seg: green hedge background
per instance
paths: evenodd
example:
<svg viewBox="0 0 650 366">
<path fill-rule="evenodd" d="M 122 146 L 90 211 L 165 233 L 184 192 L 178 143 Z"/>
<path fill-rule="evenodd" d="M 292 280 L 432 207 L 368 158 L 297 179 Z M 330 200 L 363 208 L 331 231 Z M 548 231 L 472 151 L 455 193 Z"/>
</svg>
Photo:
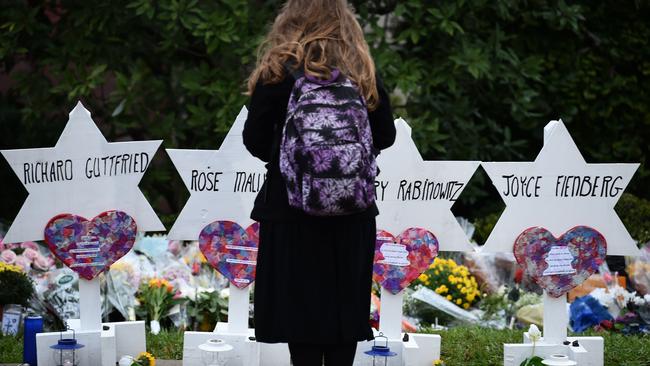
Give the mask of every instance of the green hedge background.
<svg viewBox="0 0 650 366">
<path fill-rule="evenodd" d="M 405 117 L 413 127 L 416 142 L 425 159 L 533 160 L 542 145 L 542 127 L 550 120 L 562 117 L 588 162 L 642 162 L 627 191 L 633 194 L 634 206 L 621 215 L 629 228 L 646 225 L 640 230 L 648 235 L 648 211 L 650 172 L 647 166 L 650 136 L 650 3 L 643 1 L 555 1 L 467 0 L 463 1 L 377 0 L 354 2 L 380 72 L 393 93 L 396 114 Z M 164 139 L 164 148 L 217 148 L 242 105 L 248 101 L 242 86 L 255 61 L 256 48 L 282 2 L 242 0 L 199 1 L 193 0 L 8 1 L 3 2 L 0 24 L 0 148 L 9 149 L 53 146 L 77 100 L 83 100 L 109 141 L 153 139 Z M 165 153 L 160 150 L 140 185 L 168 228 L 189 196 Z M 471 219 L 481 219 L 502 209 L 503 204 L 482 171 L 477 173 L 453 210 Z M 27 194 L 4 160 L 0 158 L 0 221 L 11 223 Z"/>
</svg>

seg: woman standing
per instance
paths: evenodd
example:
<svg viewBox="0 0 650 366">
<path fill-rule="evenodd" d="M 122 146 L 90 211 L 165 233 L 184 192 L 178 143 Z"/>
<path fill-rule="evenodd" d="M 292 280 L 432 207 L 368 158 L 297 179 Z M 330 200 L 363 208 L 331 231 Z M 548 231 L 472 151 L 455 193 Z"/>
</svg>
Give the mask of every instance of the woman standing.
<svg viewBox="0 0 650 366">
<path fill-rule="evenodd" d="M 351 81 L 364 106 L 363 114 L 369 122 L 372 142 L 365 141 L 375 153 L 392 145 L 396 137 L 389 97 L 377 75 L 361 28 L 346 0 L 289 0 L 283 6 L 262 46 L 257 66 L 249 78 L 248 89 L 251 99 L 243 134 L 244 144 L 252 154 L 267 163 L 267 177 L 263 188 L 257 196 L 251 217 L 260 223 L 259 247 L 255 291 L 255 324 L 257 341 L 269 343 L 288 343 L 294 366 L 333 365 L 339 366 L 352 365 L 358 342 L 374 338 L 369 323 L 371 283 L 375 241 L 377 207 L 371 194 L 369 204 L 356 212 L 333 215 L 311 215 L 289 203 L 286 178 L 280 168 L 280 149 L 289 101 L 296 79 L 306 78 L 316 82 Z M 319 115 L 329 113 L 321 110 Z"/>
</svg>

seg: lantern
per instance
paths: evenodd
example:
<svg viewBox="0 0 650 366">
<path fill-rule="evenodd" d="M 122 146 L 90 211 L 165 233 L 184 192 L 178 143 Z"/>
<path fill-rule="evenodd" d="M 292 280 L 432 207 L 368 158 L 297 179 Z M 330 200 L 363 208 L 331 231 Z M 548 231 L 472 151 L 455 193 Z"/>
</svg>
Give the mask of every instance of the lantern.
<svg viewBox="0 0 650 366">
<path fill-rule="evenodd" d="M 80 349 L 84 347 L 84 345 L 77 343 L 74 330 L 73 331 L 72 338 L 63 338 L 63 331 L 57 344 L 50 346 L 54 363 L 57 366 L 78 366 L 80 357 Z"/>
<path fill-rule="evenodd" d="M 388 338 L 381 333 L 375 338 L 371 350 L 364 352 L 366 354 L 372 357 L 372 366 L 388 366 L 388 357 L 393 357 L 398 354 L 389 350 L 391 349 L 388 346 Z M 382 337 L 385 341 L 384 345 L 377 345 L 377 339 Z"/>
<path fill-rule="evenodd" d="M 198 346 L 198 347 L 201 352 L 201 360 L 205 366 L 225 366 L 225 361 L 221 354 L 221 353 L 229 351 L 234 348 L 221 339 L 210 339 L 204 343 Z"/>
</svg>

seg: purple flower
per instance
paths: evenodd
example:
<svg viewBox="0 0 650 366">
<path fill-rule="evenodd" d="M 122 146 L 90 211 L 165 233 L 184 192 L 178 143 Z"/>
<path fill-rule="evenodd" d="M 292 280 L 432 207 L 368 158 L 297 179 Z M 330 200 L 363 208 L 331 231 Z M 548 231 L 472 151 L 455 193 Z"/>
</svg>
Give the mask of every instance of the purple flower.
<svg viewBox="0 0 650 366">
<path fill-rule="evenodd" d="M 349 174 L 355 171 L 358 167 L 360 163 L 361 158 L 361 154 L 359 149 L 348 149 L 342 152 L 341 152 L 339 160 L 339 165 L 344 174 Z"/>
<path fill-rule="evenodd" d="M 325 172 L 331 168 L 332 160 L 332 156 L 330 152 L 321 150 L 317 152 L 313 155 L 313 167 L 316 172 Z"/>
<path fill-rule="evenodd" d="M 303 143 L 308 146 L 311 145 L 317 144 L 323 142 L 323 138 L 322 137 L 319 133 L 315 132 L 306 132 L 302 134 L 303 138 Z"/>
<path fill-rule="evenodd" d="M 342 179 L 337 181 L 333 184 L 335 193 L 339 198 L 346 198 L 355 196 L 355 192 L 356 184 L 355 180 L 349 179 Z"/>
</svg>

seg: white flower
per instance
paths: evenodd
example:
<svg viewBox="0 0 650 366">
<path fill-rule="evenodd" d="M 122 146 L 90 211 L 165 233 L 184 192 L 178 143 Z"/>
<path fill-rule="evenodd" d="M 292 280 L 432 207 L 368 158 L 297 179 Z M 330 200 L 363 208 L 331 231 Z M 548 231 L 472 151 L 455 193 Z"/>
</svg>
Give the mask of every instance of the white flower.
<svg viewBox="0 0 650 366">
<path fill-rule="evenodd" d="M 646 301 L 641 297 L 637 297 L 635 296 L 632 301 L 637 306 L 641 306 L 645 305 Z"/>
<path fill-rule="evenodd" d="M 620 308 L 622 308 L 626 307 L 629 302 L 633 299 L 634 299 L 636 292 L 631 293 L 627 291 L 623 288 L 619 286 L 614 286 L 611 290 L 613 296 Z"/>
<path fill-rule="evenodd" d="M 531 341 L 534 343 L 540 340 L 542 335 L 540 330 L 539 329 L 535 324 L 531 324 L 528 331 L 528 335 Z"/>
<path fill-rule="evenodd" d="M 590 294 L 591 296 L 598 300 L 600 304 L 607 308 L 611 307 L 614 303 L 614 297 L 612 293 L 608 292 L 607 291 L 606 289 L 602 288 L 595 288 Z"/>
<path fill-rule="evenodd" d="M 220 291 L 220 297 L 224 299 L 228 299 L 229 297 L 229 288 L 225 288 L 221 290 Z"/>
<path fill-rule="evenodd" d="M 644 294 L 644 299 L 646 303 L 650 304 L 650 294 L 646 294 L 645 296 Z"/>
</svg>

